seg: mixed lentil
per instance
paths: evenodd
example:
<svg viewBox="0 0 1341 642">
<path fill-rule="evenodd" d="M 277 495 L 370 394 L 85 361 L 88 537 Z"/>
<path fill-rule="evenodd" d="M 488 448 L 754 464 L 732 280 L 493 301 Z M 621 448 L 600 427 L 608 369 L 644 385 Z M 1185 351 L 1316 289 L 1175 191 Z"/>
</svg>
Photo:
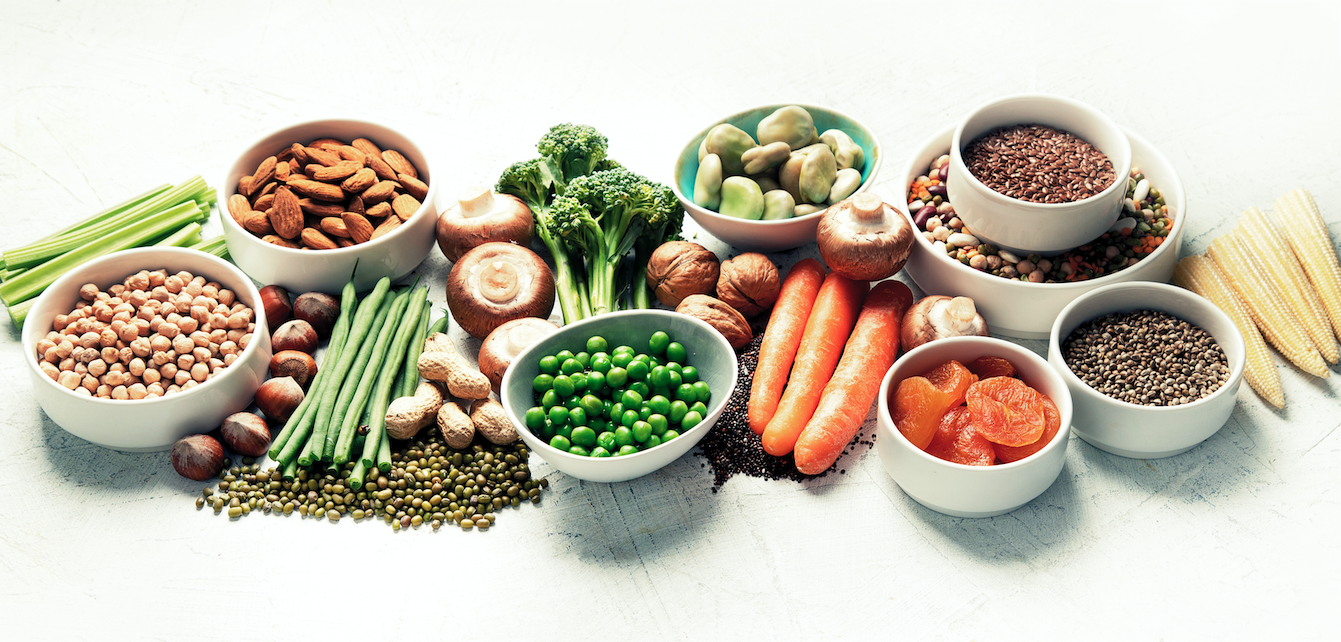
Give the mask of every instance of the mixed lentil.
<svg viewBox="0 0 1341 642">
<path fill-rule="evenodd" d="M 1092 242 L 1052 257 L 1035 254 L 1020 256 L 979 241 L 955 214 L 953 206 L 948 200 L 945 184 L 948 173 L 949 155 L 945 154 L 933 161 L 926 174 L 917 177 L 907 190 L 908 208 L 919 231 L 935 249 L 971 268 L 1004 278 L 1039 283 L 1057 283 L 1083 281 L 1108 275 L 1135 265 L 1157 249 L 1165 240 L 1173 227 L 1175 214 L 1166 203 L 1163 195 L 1135 165 L 1131 168 L 1124 205 L 1124 215 L 1106 232 Z"/>
<path fill-rule="evenodd" d="M 532 478 L 527 463 L 529 451 L 522 441 L 496 446 L 480 438 L 466 449 L 450 449 L 435 429 L 409 441 L 393 440 L 392 470 L 381 473 L 371 472 L 365 485 L 357 491 L 349 487 L 348 479 L 354 462 L 332 469 L 299 469 L 294 479 L 284 479 L 278 468 L 263 469 L 251 458 L 242 458 L 242 466 L 227 467 L 219 475 L 218 488 L 206 487 L 195 501 L 198 510 L 210 505 L 215 513 L 237 518 L 256 510 L 269 514 L 293 514 L 336 522 L 347 516 L 356 520 L 379 518 L 396 530 L 428 524 L 435 531 L 446 523 L 456 524 L 464 530 L 487 529 L 496 522 L 498 511 L 509 506 L 518 507 L 523 502 L 539 503 L 548 480 Z"/>
<path fill-rule="evenodd" d="M 1133 404 L 1156 406 L 1174 406 L 1193 402 L 1211 394 L 1225 383 L 1229 375 L 1227 358 L 1215 339 L 1204 330 L 1172 315 L 1160 311 L 1143 310 L 1134 312 L 1109 314 L 1080 324 L 1063 342 L 1063 357 L 1068 367 L 1085 383 L 1106 396 Z"/>
<path fill-rule="evenodd" d="M 1043 125 L 1024 124 L 994 129 L 972 141 L 964 150 L 964 163 L 973 176 L 993 190 L 1011 198 L 1038 203 L 1070 203 L 1092 197 L 1113 185 L 1116 177 L 1112 163 L 1105 154 L 1086 141 L 1068 132 Z"/>
</svg>

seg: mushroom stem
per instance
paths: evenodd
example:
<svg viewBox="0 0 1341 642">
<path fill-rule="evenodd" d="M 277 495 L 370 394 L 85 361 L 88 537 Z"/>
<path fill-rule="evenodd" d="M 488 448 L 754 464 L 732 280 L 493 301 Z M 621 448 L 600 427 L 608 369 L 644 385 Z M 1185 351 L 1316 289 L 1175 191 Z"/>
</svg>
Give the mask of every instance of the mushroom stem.
<svg viewBox="0 0 1341 642">
<path fill-rule="evenodd" d="M 858 221 L 862 222 L 873 221 L 883 222 L 884 216 L 884 203 L 882 198 L 870 192 L 866 192 L 852 197 L 851 202 L 852 202 L 854 218 Z"/>
<path fill-rule="evenodd" d="M 495 211 L 496 206 L 492 191 L 488 186 L 476 185 L 465 189 L 458 196 L 462 215 L 467 218 L 473 218 L 487 215 Z"/>
<path fill-rule="evenodd" d="M 978 314 L 972 298 L 962 297 L 953 298 L 943 306 L 939 306 L 941 313 L 933 320 L 936 324 L 944 327 L 956 334 L 966 333 L 973 331 L 978 320 Z"/>
<path fill-rule="evenodd" d="M 516 267 L 509 262 L 501 260 L 495 260 L 486 264 L 480 272 L 479 279 L 481 293 L 485 299 L 495 303 L 505 303 L 515 298 L 520 288 L 518 272 Z"/>
</svg>

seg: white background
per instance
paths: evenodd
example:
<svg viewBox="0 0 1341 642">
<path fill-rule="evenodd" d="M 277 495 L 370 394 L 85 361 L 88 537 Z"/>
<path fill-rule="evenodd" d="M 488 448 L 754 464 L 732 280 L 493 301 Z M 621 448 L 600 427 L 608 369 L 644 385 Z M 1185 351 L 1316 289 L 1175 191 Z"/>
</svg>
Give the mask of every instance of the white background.
<svg viewBox="0 0 1341 642">
<path fill-rule="evenodd" d="M 692 454 L 649 477 L 616 485 L 581 483 L 531 459 L 552 484 L 542 504 L 504 512 L 489 532 L 393 532 L 382 523 L 338 523 L 254 514 L 233 522 L 192 506 L 201 485 L 176 476 L 165 453 L 123 455 L 65 434 L 32 401 L 17 332 L 4 323 L 0 343 L 0 636 L 9 639 L 292 639 L 317 635 L 342 638 L 609 639 L 1181 639 L 1325 638 L 1340 594 L 1337 377 L 1318 381 L 1282 364 L 1288 408 L 1275 412 L 1243 385 L 1234 415 L 1220 432 L 1184 456 L 1148 461 L 1113 457 L 1073 438 L 1060 479 L 1037 500 L 1006 516 L 976 520 L 948 518 L 911 502 L 885 473 L 873 449 L 844 461 L 846 473 L 803 484 L 736 477 L 714 495 L 710 470 Z M 726 114 L 763 103 L 798 102 L 833 106 L 875 130 L 887 154 L 878 182 L 889 188 L 914 148 L 982 101 L 1017 91 L 1053 92 L 1091 103 L 1160 148 L 1182 175 L 1191 216 L 1183 252 L 1201 251 L 1242 212 L 1300 186 L 1311 188 L 1336 240 L 1341 239 L 1340 130 L 1334 126 L 1341 63 L 1335 3 L 850 3 L 352 3 L 10 2 L 0 23 L 0 247 L 23 244 L 156 185 L 202 174 L 214 187 L 240 150 L 269 130 L 321 116 L 356 116 L 400 128 L 430 148 L 441 193 L 494 179 L 505 165 L 534 155 L 533 143 L 550 125 L 567 120 L 592 124 L 610 137 L 612 158 L 667 183 L 675 155 L 694 133 Z M 448 263 L 436 251 L 421 269 L 439 303 Z M 772 257 L 783 267 L 814 253 L 814 245 Z M 730 249 L 700 233 L 699 239 L 726 259 Z"/>
</svg>

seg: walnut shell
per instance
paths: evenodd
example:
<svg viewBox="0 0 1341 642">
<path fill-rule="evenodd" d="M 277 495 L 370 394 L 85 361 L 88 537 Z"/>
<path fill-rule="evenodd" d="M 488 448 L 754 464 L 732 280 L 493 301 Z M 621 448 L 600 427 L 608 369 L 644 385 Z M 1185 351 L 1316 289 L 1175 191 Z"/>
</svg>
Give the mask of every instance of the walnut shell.
<svg viewBox="0 0 1341 642">
<path fill-rule="evenodd" d="M 700 294 L 694 294 L 685 298 L 676 308 L 676 312 L 697 318 L 706 322 L 723 335 L 731 346 L 737 349 L 749 343 L 753 337 L 753 333 L 745 317 L 733 307 L 715 298 Z"/>
<path fill-rule="evenodd" d="M 672 241 L 663 244 L 654 251 L 649 260 L 646 272 L 647 284 L 662 304 L 672 307 L 677 306 L 687 297 L 694 294 L 711 294 L 715 292 L 720 272 L 720 262 L 716 255 L 699 244 L 685 241 Z"/>
<path fill-rule="evenodd" d="M 770 309 L 777 300 L 780 290 L 780 279 L 777 267 L 763 254 L 751 252 L 742 254 L 721 264 L 720 269 L 720 276 L 716 286 L 717 298 L 733 307 L 746 317 L 752 317 Z"/>
</svg>

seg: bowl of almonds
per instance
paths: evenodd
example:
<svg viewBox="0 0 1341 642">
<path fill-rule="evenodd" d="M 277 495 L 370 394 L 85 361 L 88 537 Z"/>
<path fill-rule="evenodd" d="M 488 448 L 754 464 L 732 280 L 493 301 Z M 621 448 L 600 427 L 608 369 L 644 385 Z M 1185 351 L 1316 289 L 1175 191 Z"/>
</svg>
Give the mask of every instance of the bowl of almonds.
<svg viewBox="0 0 1341 642">
<path fill-rule="evenodd" d="M 425 151 L 400 132 L 384 126 L 357 120 L 332 119 L 304 122 L 269 133 L 242 152 L 219 183 L 229 216 L 222 217 L 229 252 L 237 265 L 258 282 L 282 285 L 291 291 L 338 292 L 353 274 L 359 290 L 370 288 L 382 277 L 398 278 L 412 271 L 431 251 L 435 241 L 435 187 Z"/>
</svg>

